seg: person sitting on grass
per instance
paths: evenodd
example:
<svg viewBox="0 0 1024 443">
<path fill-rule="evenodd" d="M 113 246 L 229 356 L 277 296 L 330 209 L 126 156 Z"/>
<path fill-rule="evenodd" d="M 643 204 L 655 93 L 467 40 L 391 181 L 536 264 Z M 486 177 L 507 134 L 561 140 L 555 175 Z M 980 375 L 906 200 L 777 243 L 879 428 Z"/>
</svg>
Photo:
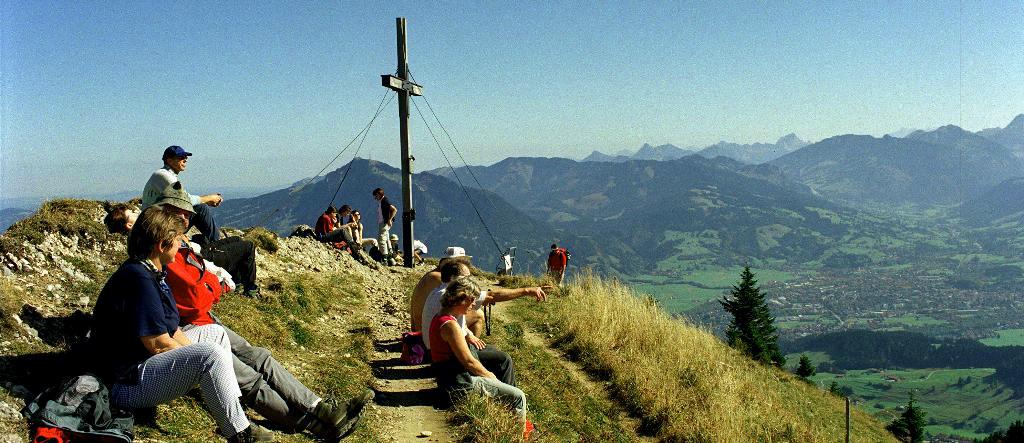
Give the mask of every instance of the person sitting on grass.
<svg viewBox="0 0 1024 443">
<path fill-rule="evenodd" d="M 352 212 L 350 205 L 343 205 L 337 209 L 331 204 L 319 218 L 316 224 L 314 231 L 319 239 L 324 242 L 332 243 L 344 241 L 348 247 L 357 248 L 361 246 L 354 235 L 353 223 L 340 223 L 340 220 L 345 217 L 349 217 Z"/>
<path fill-rule="evenodd" d="M 363 235 L 363 226 L 361 222 L 361 213 L 357 210 L 352 210 L 350 217 L 346 222 L 351 228 L 353 237 L 356 243 L 360 244 L 363 250 L 368 251 L 377 246 L 377 240 L 373 238 L 365 238 Z"/>
<path fill-rule="evenodd" d="M 141 209 L 145 209 L 154 204 L 166 187 L 176 182 L 180 184 L 179 176 L 187 167 L 189 157 L 194 155 L 177 145 L 167 147 L 164 151 L 162 156 L 163 166 L 155 171 L 146 183 L 144 187 L 141 199 Z M 190 221 L 201 234 L 198 241 L 216 241 L 222 239 L 212 208 L 220 206 L 223 201 L 223 196 L 219 193 L 198 196 L 185 193 L 193 207 L 193 216 Z"/>
<path fill-rule="evenodd" d="M 109 233 L 116 234 L 129 234 L 136 221 L 141 211 L 129 207 L 123 204 L 119 204 L 111 209 L 104 219 L 104 223 Z M 218 278 L 218 285 L 224 288 L 226 293 L 235 290 L 234 276 L 227 270 L 221 267 L 214 262 L 204 257 L 204 266 L 206 271 Z M 196 243 L 192 242 L 184 242 L 194 251 L 198 254 L 202 251 L 202 247 Z"/>
<path fill-rule="evenodd" d="M 442 266 L 440 271 L 442 284 L 431 292 L 423 302 L 421 325 L 428 326 L 432 318 L 441 310 L 441 300 L 449 282 L 459 277 L 467 277 L 471 275 L 470 268 L 464 262 L 456 261 L 449 261 Z M 482 291 L 478 294 L 476 308 L 469 312 L 477 311 L 484 306 L 528 296 L 533 297 L 538 301 L 545 301 L 547 296 L 545 290 L 551 290 L 550 286 L 511 289 L 501 288 Z M 459 318 L 460 325 L 465 329 L 467 342 L 488 354 L 492 348 L 487 347 L 477 334 L 465 326 L 467 322 L 468 314 L 467 316 Z M 429 350 L 430 344 L 430 331 L 425 327 L 422 331 L 425 345 Z M 485 357 L 485 365 L 489 357 Z"/>
<path fill-rule="evenodd" d="M 343 405 L 335 401 L 322 399 L 300 382 L 263 347 L 254 346 L 218 320 L 210 310 L 219 302 L 223 292 L 216 276 L 206 271 L 204 260 L 185 243 L 177 252 L 176 260 L 167 265 L 167 280 L 179 311 L 181 328 L 186 332 L 212 324 L 221 326 L 230 344 L 234 372 L 243 395 L 243 402 L 273 423 L 290 432 L 309 431 L 318 437 L 330 441 L 341 439 L 353 431 L 361 417 L 364 407 L 374 396 L 373 391 L 366 390 Z M 186 200 L 166 195 L 154 205 L 186 221 L 189 206 Z"/>
<path fill-rule="evenodd" d="M 514 374 L 510 380 L 508 376 L 512 374 L 510 358 L 508 362 L 509 368 L 500 378 L 479 360 L 478 349 L 474 346 L 470 346 L 466 339 L 466 332 L 457 319 L 465 316 L 468 311 L 475 309 L 481 289 L 467 276 L 459 276 L 449 283 L 440 301 L 441 309 L 430 321 L 429 332 L 430 352 L 432 360 L 432 369 L 439 387 L 444 390 L 453 398 L 458 398 L 472 392 L 495 398 L 515 411 L 525 426 L 524 439 L 528 439 L 533 427 L 527 418 L 527 406 L 525 393 L 515 386 Z"/>
<path fill-rule="evenodd" d="M 179 326 L 179 314 L 171 292 L 164 279 L 165 266 L 174 261 L 186 226 L 181 218 L 154 207 L 142 211 L 129 235 L 127 251 L 129 257 L 107 281 L 96 301 L 89 341 L 94 357 L 91 361 L 94 371 L 110 385 L 110 399 L 112 407 L 131 410 L 154 407 L 182 396 L 198 384 L 204 405 L 217 424 L 218 432 L 230 442 L 253 442 L 274 441 L 273 433 L 249 422 L 239 400 L 241 393 L 233 371 L 229 344 L 224 329 L 214 323 L 185 332 Z M 204 337 L 212 341 L 197 342 Z"/>
<path fill-rule="evenodd" d="M 525 296 L 532 296 L 538 301 L 546 300 L 546 294 L 541 286 L 528 288 L 487 290 L 477 292 L 473 308 L 455 318 L 463 333 L 463 337 L 469 347 L 474 349 L 475 357 L 488 369 L 500 374 L 499 379 L 504 383 L 515 385 L 515 376 L 512 362 L 509 355 L 493 346 L 489 346 L 465 326 L 467 313 L 480 310 L 482 306 L 510 300 Z M 441 268 L 442 286 L 434 290 L 427 298 L 424 304 L 422 322 L 424 326 L 422 337 L 425 347 L 429 350 L 434 342 L 433 332 L 429 329 L 433 318 L 443 309 L 442 300 L 447 289 L 449 283 L 460 277 L 470 277 L 470 268 L 463 263 L 455 261 L 450 261 Z"/>
<path fill-rule="evenodd" d="M 450 261 L 458 261 L 464 263 L 467 267 L 471 267 L 471 256 L 466 255 L 464 248 L 452 246 L 447 248 L 445 255 L 441 257 L 436 267 L 422 276 L 414 288 L 410 301 L 410 332 L 421 332 L 423 325 L 423 310 L 426 299 L 433 291 L 442 285 L 441 268 Z M 473 333 L 481 336 L 484 328 L 483 315 L 476 311 L 470 311 L 466 316 L 466 327 Z"/>
</svg>

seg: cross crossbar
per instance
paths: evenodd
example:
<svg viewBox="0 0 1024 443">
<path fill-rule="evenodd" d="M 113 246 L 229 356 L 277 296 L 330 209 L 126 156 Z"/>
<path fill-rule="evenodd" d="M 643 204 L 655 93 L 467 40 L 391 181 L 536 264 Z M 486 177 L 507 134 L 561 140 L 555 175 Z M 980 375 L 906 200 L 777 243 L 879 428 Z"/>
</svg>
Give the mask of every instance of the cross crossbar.
<svg viewBox="0 0 1024 443">
<path fill-rule="evenodd" d="M 381 75 L 382 79 L 382 85 L 396 91 L 405 91 L 414 96 L 422 96 L 422 86 L 393 75 Z"/>
</svg>

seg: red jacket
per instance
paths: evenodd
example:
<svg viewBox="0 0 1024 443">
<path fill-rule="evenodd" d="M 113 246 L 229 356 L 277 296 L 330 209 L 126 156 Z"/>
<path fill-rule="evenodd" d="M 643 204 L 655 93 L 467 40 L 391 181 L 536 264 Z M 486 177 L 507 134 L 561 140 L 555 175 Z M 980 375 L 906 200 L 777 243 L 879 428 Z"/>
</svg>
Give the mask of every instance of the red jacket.
<svg viewBox="0 0 1024 443">
<path fill-rule="evenodd" d="M 223 289 L 217 276 L 205 269 L 202 258 L 196 255 L 190 248 L 180 248 L 174 261 L 166 266 L 167 273 L 166 282 L 170 287 L 176 302 L 182 325 L 191 324 L 199 326 L 216 323 L 209 314 L 213 305 L 219 302 Z"/>
<path fill-rule="evenodd" d="M 314 229 L 316 234 L 321 237 L 332 232 L 334 229 L 334 223 L 331 216 L 325 213 L 320 216 L 316 224 Z"/>
<path fill-rule="evenodd" d="M 548 268 L 554 270 L 560 270 L 565 269 L 568 259 L 567 254 L 567 250 L 564 248 L 557 248 L 550 253 L 549 252 L 548 263 Z"/>
</svg>

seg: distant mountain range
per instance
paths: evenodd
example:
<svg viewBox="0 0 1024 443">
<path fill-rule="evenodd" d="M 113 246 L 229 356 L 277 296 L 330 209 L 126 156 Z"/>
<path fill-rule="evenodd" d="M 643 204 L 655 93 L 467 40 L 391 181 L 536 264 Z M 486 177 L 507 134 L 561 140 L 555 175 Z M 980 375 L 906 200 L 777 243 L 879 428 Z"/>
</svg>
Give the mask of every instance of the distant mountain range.
<svg viewBox="0 0 1024 443">
<path fill-rule="evenodd" d="M 748 164 L 760 164 L 774 159 L 809 144 L 792 133 L 782 137 L 774 144 L 763 143 L 745 144 L 732 143 L 723 141 L 700 150 L 683 149 L 671 144 L 656 146 L 645 144 L 635 153 L 625 150 L 612 155 L 605 154 L 595 150 L 581 161 L 586 162 L 624 162 L 632 160 L 644 160 L 667 161 L 675 160 L 690 155 L 697 154 L 707 158 L 722 156 Z"/>
<path fill-rule="evenodd" d="M 833 137 L 805 147 L 774 160 L 770 164 L 779 167 L 788 176 L 809 186 L 816 192 L 830 199 L 851 204 L 956 204 L 982 192 L 1008 178 L 1024 175 L 1024 163 L 1007 148 L 988 139 L 949 124 L 930 132 L 917 131 L 904 138 L 849 135 Z"/>
<path fill-rule="evenodd" d="M 794 134 L 790 133 L 782 137 L 774 144 L 759 143 L 747 144 L 728 143 L 723 141 L 699 151 L 698 154 L 707 158 L 713 158 L 719 156 L 727 157 L 748 164 L 760 164 L 770 161 L 808 145 L 808 143 L 802 140 Z"/>
<path fill-rule="evenodd" d="M 8 228 L 16 222 L 25 218 L 33 214 L 36 210 L 17 208 L 5 208 L 0 210 L 0 232 L 6 231 Z"/>
<path fill-rule="evenodd" d="M 492 192 L 468 188 L 468 193 L 497 242 L 496 246 L 460 186 L 446 178 L 430 174 L 417 174 L 414 179 L 414 206 L 417 211 L 414 227 L 416 238 L 425 242 L 435 256 L 449 246 L 461 246 L 474 255 L 479 266 L 490 269 L 498 263 L 499 251 L 511 246 L 517 246 L 517 256 L 522 264 L 529 262 L 536 273 L 547 255 L 548 246 L 554 241 L 573 244 L 575 264 L 592 266 L 603 271 L 638 272 L 645 264 L 642 260 L 619 263 L 616 257 L 635 256 L 635 252 L 616 239 L 592 239 L 580 237 L 570 230 L 558 230 L 534 217 L 533 212 L 517 209 Z M 326 208 L 337 189 L 347 165 L 314 180 L 302 180 L 287 188 L 251 198 L 227 200 L 216 210 L 221 223 L 226 226 L 244 227 L 262 225 L 285 236 L 300 224 L 313 225 Z M 383 163 L 362 159 L 355 159 L 334 205 L 348 204 L 362 212 L 366 236 L 376 237 L 376 203 L 371 196 L 373 188 L 382 187 L 399 212 L 392 232 L 403 237 L 401 217 L 400 170 Z"/>
<path fill-rule="evenodd" d="M 903 228 L 836 205 L 812 193 L 809 188 L 786 178 L 777 167 L 766 165 L 749 166 L 727 158 L 706 159 L 700 156 L 688 156 L 674 161 L 581 162 L 556 158 L 509 158 L 491 166 L 471 168 L 484 187 L 507 199 L 511 204 L 555 226 L 594 238 L 620 239 L 639 254 L 639 258 L 666 272 L 702 262 L 731 265 L 775 260 L 839 267 L 870 262 L 866 257 L 853 257 L 845 250 L 845 241 L 863 236 L 899 236 Z M 888 251 L 888 256 L 895 257 L 910 251 Z M 460 175 L 467 174 L 465 167 L 456 170 Z M 451 175 L 451 171 L 437 170 L 439 174 Z"/>
<path fill-rule="evenodd" d="M 1024 157 L 1024 114 L 1018 114 L 1005 128 L 996 128 L 984 129 L 977 134 L 1002 145 L 1008 148 L 1020 157 Z"/>
<path fill-rule="evenodd" d="M 607 155 L 595 150 L 581 161 L 586 162 L 623 162 L 631 160 L 651 160 L 662 161 L 675 160 L 696 153 L 692 150 L 683 149 L 671 144 L 666 144 L 658 146 L 653 146 L 649 144 L 644 144 L 637 152 L 631 153 L 627 150 L 620 151 L 613 155 Z"/>
</svg>

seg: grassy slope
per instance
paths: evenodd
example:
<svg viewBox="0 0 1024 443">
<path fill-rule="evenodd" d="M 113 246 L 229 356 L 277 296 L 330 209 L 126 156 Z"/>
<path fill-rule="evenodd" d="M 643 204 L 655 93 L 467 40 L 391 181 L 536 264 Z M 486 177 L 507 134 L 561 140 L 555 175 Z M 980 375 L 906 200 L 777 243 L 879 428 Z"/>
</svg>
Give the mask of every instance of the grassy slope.
<svg viewBox="0 0 1024 443">
<path fill-rule="evenodd" d="M 842 441 L 844 435 L 843 400 L 800 381 L 787 373 L 755 363 L 725 345 L 711 334 L 673 319 L 622 284 L 588 275 L 546 304 L 517 303 L 509 309 L 516 321 L 549 335 L 554 344 L 574 356 L 593 373 L 607 380 L 609 387 L 621 402 L 644 422 L 644 428 L 658 438 L 671 441 Z M 853 416 L 854 441 L 892 441 L 883 424 L 862 411 L 855 410 Z"/>
</svg>

